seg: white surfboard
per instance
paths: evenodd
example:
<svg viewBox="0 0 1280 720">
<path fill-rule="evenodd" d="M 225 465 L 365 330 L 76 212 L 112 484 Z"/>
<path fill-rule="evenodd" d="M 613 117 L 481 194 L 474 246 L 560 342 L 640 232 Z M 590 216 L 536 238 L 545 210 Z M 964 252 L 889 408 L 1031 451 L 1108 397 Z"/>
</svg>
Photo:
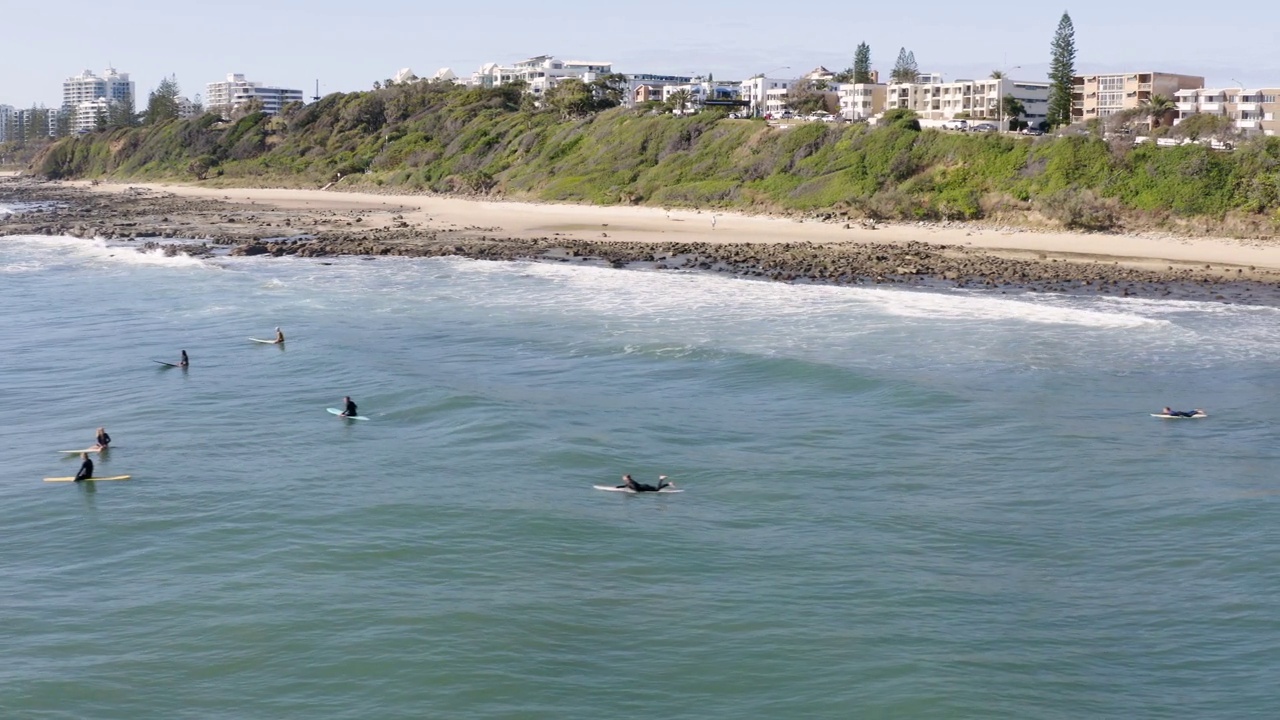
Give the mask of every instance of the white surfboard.
<svg viewBox="0 0 1280 720">
<path fill-rule="evenodd" d="M 114 481 L 128 480 L 132 477 L 128 475 L 122 475 L 118 476 L 90 477 L 81 482 Z M 43 479 L 44 482 L 75 482 L 75 477 L 52 477 Z"/>
<path fill-rule="evenodd" d="M 256 343 L 269 344 L 279 344 L 275 339 L 269 340 L 250 337 L 248 339 Z"/>
<path fill-rule="evenodd" d="M 175 363 L 168 362 L 164 361 L 154 360 L 152 361 L 163 366 L 170 367 L 179 367 L 179 365 Z"/>
<path fill-rule="evenodd" d="M 1160 413 L 1160 414 L 1154 413 L 1150 416 L 1163 419 L 1200 419 L 1208 417 L 1206 413 L 1196 413 L 1189 416 L 1181 415 L 1173 415 Z"/>
<path fill-rule="evenodd" d="M 346 416 L 342 415 L 343 411 L 337 408 L 327 408 L 327 412 L 334 415 L 341 417 L 345 419 L 356 420 L 367 420 L 370 418 L 363 416 Z"/>
<path fill-rule="evenodd" d="M 111 446 L 103 448 L 96 447 L 79 450 L 64 450 L 58 451 L 59 453 L 68 454 L 97 453 L 110 450 Z"/>
<path fill-rule="evenodd" d="M 593 485 L 594 489 L 605 491 L 626 493 L 633 494 L 652 494 L 650 491 L 638 492 L 629 488 L 604 485 Z M 655 492 L 665 494 L 681 493 L 684 490 L 670 487 L 665 487 Z"/>
</svg>

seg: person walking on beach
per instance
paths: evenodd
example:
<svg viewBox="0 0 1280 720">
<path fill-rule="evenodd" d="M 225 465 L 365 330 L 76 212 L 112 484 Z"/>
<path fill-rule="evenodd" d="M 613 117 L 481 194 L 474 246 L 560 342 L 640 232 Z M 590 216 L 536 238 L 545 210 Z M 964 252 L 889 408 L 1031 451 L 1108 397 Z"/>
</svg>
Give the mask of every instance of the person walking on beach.
<svg viewBox="0 0 1280 720">
<path fill-rule="evenodd" d="M 713 214 L 711 220 L 711 224 L 713 232 L 716 228 L 717 220 L 717 216 Z"/>
<path fill-rule="evenodd" d="M 347 417 L 356 417 L 358 413 L 356 405 L 349 396 L 343 398 L 344 405 L 344 409 L 340 416 Z"/>
<path fill-rule="evenodd" d="M 74 478 L 74 482 L 81 482 L 93 477 L 94 465 L 87 452 L 81 454 L 82 462 L 81 466 Z"/>
<path fill-rule="evenodd" d="M 99 451 L 106 450 L 111 442 L 110 436 L 106 432 L 104 427 L 98 427 L 96 435 L 96 446 Z"/>
</svg>

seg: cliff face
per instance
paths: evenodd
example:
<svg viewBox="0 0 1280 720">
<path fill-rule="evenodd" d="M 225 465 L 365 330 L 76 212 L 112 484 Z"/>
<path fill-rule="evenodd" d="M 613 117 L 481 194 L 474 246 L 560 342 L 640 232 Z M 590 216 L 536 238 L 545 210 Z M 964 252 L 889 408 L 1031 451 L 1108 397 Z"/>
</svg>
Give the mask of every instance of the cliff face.
<svg viewBox="0 0 1280 720">
<path fill-rule="evenodd" d="M 291 107 L 278 117 L 256 113 L 224 123 L 212 115 L 67 139 L 52 144 L 32 165 L 48 178 L 98 178 L 203 181 L 221 184 L 320 187 L 339 181 L 344 186 L 452 193 L 505 195 L 530 200 L 713 207 L 901 220 L 1001 220 L 1100 230 L 1124 224 L 1274 236 L 1280 226 L 1280 138 L 1259 138 L 1222 153 L 1199 145 L 1159 147 L 1082 136 L 1031 138 L 918 131 L 906 120 L 880 127 L 817 123 L 777 129 L 758 121 L 730 120 L 717 113 L 678 117 L 615 109 L 579 118 L 523 108 L 516 89 L 478 90 L 443 84 L 418 84 L 328 97 L 312 105 Z"/>
</svg>

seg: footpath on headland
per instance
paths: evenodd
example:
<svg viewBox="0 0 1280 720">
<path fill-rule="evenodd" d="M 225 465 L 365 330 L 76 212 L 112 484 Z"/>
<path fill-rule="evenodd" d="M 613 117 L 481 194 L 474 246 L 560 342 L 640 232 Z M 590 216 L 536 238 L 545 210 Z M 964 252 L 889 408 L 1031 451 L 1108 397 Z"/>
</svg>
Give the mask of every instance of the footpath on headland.
<svg viewBox="0 0 1280 720">
<path fill-rule="evenodd" d="M 881 224 L 841 223 L 683 209 L 546 204 L 308 189 L 253 189 L 195 185 L 58 183 L 0 179 L 0 200 L 54 203 L 43 212 L 0 217 L 0 234 L 36 234 L 102 238 L 144 249 L 175 252 L 314 257 L 340 255 L 457 256 L 496 260 L 533 259 L 566 262 L 597 262 L 618 267 L 707 270 L 782 281 L 982 288 L 1004 292 L 1036 291 L 1203 300 L 1280 305 L 1280 244 L 1267 241 L 1034 231 L 958 224 Z M 175 243 L 183 238 L 204 243 Z"/>
</svg>

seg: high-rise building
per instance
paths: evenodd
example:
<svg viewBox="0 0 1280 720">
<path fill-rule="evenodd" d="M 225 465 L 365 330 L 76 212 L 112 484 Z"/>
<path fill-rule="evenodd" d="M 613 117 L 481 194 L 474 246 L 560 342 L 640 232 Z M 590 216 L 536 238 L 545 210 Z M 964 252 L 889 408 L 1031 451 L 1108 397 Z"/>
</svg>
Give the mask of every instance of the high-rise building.
<svg viewBox="0 0 1280 720">
<path fill-rule="evenodd" d="M 14 122 L 15 110 L 12 106 L 4 105 L 0 105 L 0 143 L 12 141 L 10 135 Z"/>
<path fill-rule="evenodd" d="M 1072 121 L 1076 122 L 1107 117 L 1126 110 L 1138 109 L 1155 95 L 1160 95 L 1172 101 L 1179 90 L 1204 88 L 1204 77 L 1156 72 L 1134 72 L 1080 76 L 1073 77 Z"/>
<path fill-rule="evenodd" d="M 227 75 L 227 81 L 208 83 L 206 87 L 205 103 L 208 111 L 220 113 L 223 117 L 228 117 L 236 110 L 255 100 L 261 101 L 263 113 L 278 114 L 285 105 L 292 102 L 303 102 L 303 94 L 301 90 L 266 86 L 259 82 L 246 81 L 244 74 L 233 73 Z"/>
<path fill-rule="evenodd" d="M 129 78 L 128 73 L 119 73 L 113 68 L 107 68 L 101 77 L 86 69 L 78 75 L 66 79 L 63 83 L 63 97 L 62 108 L 67 109 L 74 108 L 82 103 L 102 99 L 112 102 L 126 103 L 130 112 L 135 110 L 134 83 Z"/>
</svg>

